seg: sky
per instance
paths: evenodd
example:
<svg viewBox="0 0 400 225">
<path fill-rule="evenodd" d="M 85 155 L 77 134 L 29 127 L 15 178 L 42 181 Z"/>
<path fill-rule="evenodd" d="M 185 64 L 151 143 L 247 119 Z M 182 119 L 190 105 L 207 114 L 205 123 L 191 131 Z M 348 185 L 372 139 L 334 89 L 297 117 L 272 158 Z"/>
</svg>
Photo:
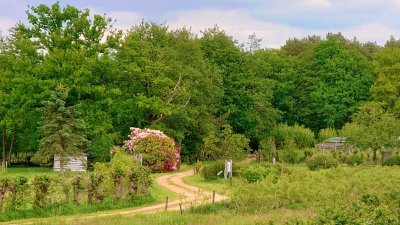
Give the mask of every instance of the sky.
<svg viewBox="0 0 400 225">
<path fill-rule="evenodd" d="M 256 34 L 257 38 L 262 38 L 262 47 L 271 48 L 279 48 L 290 38 L 301 38 L 313 35 L 325 36 L 329 32 L 340 32 L 351 40 L 355 37 L 362 42 L 372 41 L 382 45 L 393 35 L 397 40 L 400 35 L 400 0 L 99 0 L 98 0 L 59 0 L 61 5 L 72 5 L 81 9 L 87 9 L 96 14 L 105 14 L 115 20 L 114 25 L 118 29 L 126 30 L 144 20 L 159 23 L 166 23 L 172 30 L 184 26 L 201 35 L 200 31 L 217 25 L 240 43 L 246 43 L 249 35 Z M 25 11 L 31 6 L 36 6 L 43 3 L 49 5 L 55 2 L 50 0 L 0 0 L 0 30 L 3 35 L 8 35 L 8 30 L 18 22 L 27 23 Z"/>
</svg>

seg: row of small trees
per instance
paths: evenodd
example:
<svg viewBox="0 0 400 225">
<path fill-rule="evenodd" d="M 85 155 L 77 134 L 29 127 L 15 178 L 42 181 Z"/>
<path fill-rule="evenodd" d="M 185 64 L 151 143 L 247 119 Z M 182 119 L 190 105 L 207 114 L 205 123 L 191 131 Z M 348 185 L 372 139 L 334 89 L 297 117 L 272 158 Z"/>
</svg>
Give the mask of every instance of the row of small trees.
<svg viewBox="0 0 400 225">
<path fill-rule="evenodd" d="M 83 203 L 92 204 L 99 203 L 106 200 L 115 202 L 124 199 L 133 199 L 137 196 L 143 196 L 148 194 L 148 188 L 151 181 L 148 168 L 140 166 L 140 163 L 127 154 L 117 151 L 112 160 L 108 163 L 97 163 L 93 172 L 84 174 L 80 173 L 72 173 L 67 171 L 63 174 L 57 175 L 37 175 L 30 179 L 24 176 L 8 177 L 0 177 L 0 211 L 11 210 L 18 210 L 27 209 L 31 207 L 38 208 L 45 208 L 53 204 L 61 203 L 70 204 L 72 201 L 76 206 Z"/>
</svg>

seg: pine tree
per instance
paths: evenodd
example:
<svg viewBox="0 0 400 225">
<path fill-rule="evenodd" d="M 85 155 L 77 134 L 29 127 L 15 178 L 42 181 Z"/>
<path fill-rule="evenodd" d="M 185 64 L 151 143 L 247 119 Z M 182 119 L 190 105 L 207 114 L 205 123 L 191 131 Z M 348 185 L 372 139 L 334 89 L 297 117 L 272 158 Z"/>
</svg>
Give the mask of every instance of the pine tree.
<svg viewBox="0 0 400 225">
<path fill-rule="evenodd" d="M 49 162 L 54 155 L 58 155 L 60 159 L 60 167 L 62 173 L 64 164 L 68 162 L 66 157 L 74 156 L 78 156 L 82 154 L 85 148 L 89 143 L 85 136 L 83 122 L 75 117 L 77 116 L 76 106 L 68 106 L 66 102 L 67 98 L 68 98 L 69 88 L 59 84 L 52 93 L 49 100 L 43 102 L 43 116 L 41 128 L 42 133 L 42 137 L 39 144 L 39 149 L 33 157 L 33 161 L 41 164 Z"/>
</svg>

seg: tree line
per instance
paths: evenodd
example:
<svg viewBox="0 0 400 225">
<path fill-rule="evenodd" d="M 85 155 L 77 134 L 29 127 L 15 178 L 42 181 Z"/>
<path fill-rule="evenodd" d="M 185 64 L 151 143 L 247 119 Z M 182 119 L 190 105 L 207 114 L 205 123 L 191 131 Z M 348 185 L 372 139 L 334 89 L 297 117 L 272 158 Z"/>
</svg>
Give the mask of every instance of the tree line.
<svg viewBox="0 0 400 225">
<path fill-rule="evenodd" d="M 279 49 L 260 48 L 260 39 L 253 35 L 249 36 L 249 43 L 241 44 L 217 26 L 202 31 L 201 35 L 197 35 L 187 28 L 171 29 L 165 24 L 142 22 L 124 33 L 112 27 L 112 19 L 104 15 L 91 15 L 90 10 L 57 4 L 30 7 L 27 11 L 28 25 L 20 22 L 11 28 L 8 36 L 0 38 L 0 126 L 2 134 L 2 160 L 6 160 L 24 153 L 46 152 L 46 148 L 74 149 L 83 147 L 93 161 L 105 161 L 109 159 L 109 151 L 112 145 L 121 145 L 128 135 L 130 127 L 159 129 L 175 139 L 182 148 L 182 159 L 188 161 L 222 155 L 221 149 L 249 148 L 255 150 L 269 140 L 278 124 L 299 125 L 308 128 L 315 133 L 327 128 L 339 129 L 343 127 L 366 126 L 371 114 L 388 122 L 397 120 L 400 114 L 398 71 L 400 59 L 400 41 L 392 37 L 383 47 L 373 42 L 362 43 L 355 39 L 349 40 L 339 33 L 328 33 L 326 37 L 312 36 L 300 39 L 290 39 Z M 79 139 L 65 144 L 62 138 L 71 139 Z M 53 130 L 61 131 L 55 136 L 46 131 Z M 54 98 L 61 89 L 60 99 Z M 75 135 L 73 129 L 80 129 L 79 133 Z"/>
</svg>

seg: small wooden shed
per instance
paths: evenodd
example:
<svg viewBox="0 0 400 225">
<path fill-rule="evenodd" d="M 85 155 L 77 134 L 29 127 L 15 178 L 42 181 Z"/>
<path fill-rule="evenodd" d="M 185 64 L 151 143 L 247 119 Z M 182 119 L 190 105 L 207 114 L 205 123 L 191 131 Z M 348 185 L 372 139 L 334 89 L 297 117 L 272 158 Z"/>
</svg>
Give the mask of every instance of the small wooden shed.
<svg viewBox="0 0 400 225">
<path fill-rule="evenodd" d="M 82 155 L 80 156 L 70 157 L 66 157 L 64 158 L 65 162 L 63 168 L 65 170 L 69 170 L 75 172 L 86 172 L 87 166 L 87 157 L 86 155 Z M 54 158 L 54 165 L 53 167 L 54 171 L 60 172 L 61 168 L 60 167 L 60 157 L 59 155 L 55 155 Z"/>
</svg>

